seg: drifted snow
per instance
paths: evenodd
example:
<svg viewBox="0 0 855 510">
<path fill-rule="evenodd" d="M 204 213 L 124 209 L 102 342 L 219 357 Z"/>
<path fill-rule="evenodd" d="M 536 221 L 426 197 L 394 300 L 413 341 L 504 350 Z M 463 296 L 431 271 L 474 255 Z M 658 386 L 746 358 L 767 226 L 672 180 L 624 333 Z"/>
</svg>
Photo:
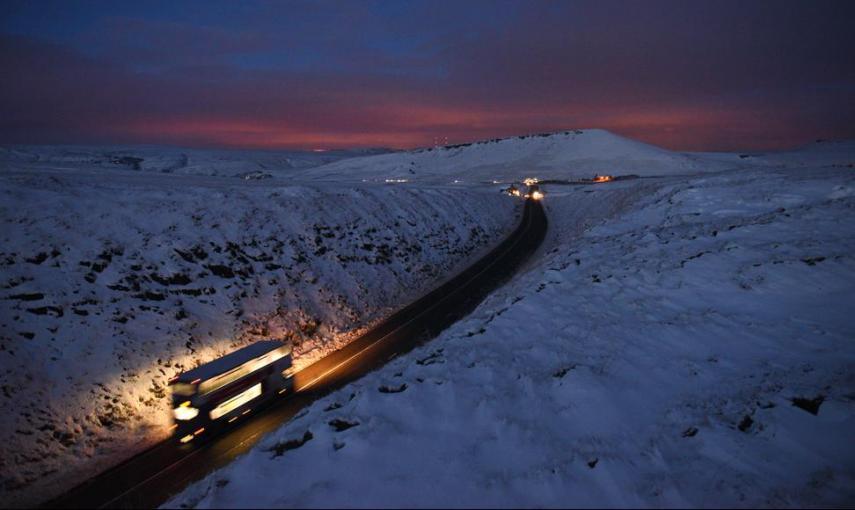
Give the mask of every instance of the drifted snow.
<svg viewBox="0 0 855 510">
<path fill-rule="evenodd" d="M 639 180 L 584 187 L 546 186 L 550 235 L 541 253 L 524 272 L 439 338 L 320 401 L 262 441 L 251 452 L 190 487 L 165 506 L 222 507 L 660 506 L 847 506 L 855 499 L 855 265 L 855 176 L 849 168 L 785 163 L 787 158 L 750 169 L 691 177 Z M 312 439 L 280 456 L 277 447 L 310 431 Z M 821 401 L 817 415 L 793 404 L 797 399 Z"/>
<path fill-rule="evenodd" d="M 424 292 L 505 236 L 516 224 L 520 204 L 496 192 L 398 186 L 346 187 L 291 184 L 279 175 L 262 181 L 174 174 L 100 166 L 88 160 L 57 168 L 50 149 L 41 162 L 5 162 L 0 174 L 0 414 L 0 502 L 27 506 L 51 497 L 167 435 L 169 408 L 166 380 L 177 373 L 263 338 L 293 338 L 298 365 L 304 365 L 347 342 L 364 328 Z"/>
</svg>

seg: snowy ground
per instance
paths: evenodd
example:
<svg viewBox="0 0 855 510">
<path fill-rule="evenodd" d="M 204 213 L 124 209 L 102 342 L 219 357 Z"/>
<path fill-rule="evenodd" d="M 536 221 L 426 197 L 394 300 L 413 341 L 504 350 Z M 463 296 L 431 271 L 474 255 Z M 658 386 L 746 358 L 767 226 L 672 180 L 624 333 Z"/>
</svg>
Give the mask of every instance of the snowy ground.
<svg viewBox="0 0 855 510">
<path fill-rule="evenodd" d="M 656 507 L 851 506 L 855 498 L 855 273 L 855 151 L 849 148 L 831 159 L 823 148 L 772 156 L 696 155 L 697 160 L 740 165 L 738 170 L 680 178 L 643 179 L 592 186 L 549 186 L 546 201 L 551 230 L 545 248 L 524 272 L 482 304 L 477 311 L 432 342 L 318 402 L 256 446 L 250 453 L 192 486 L 165 506 L 199 507 L 626 506 Z"/>
<path fill-rule="evenodd" d="M 15 148 L 0 167 L 0 454 L 0 502 L 22 506 L 44 500 L 165 436 L 169 419 L 167 378 L 260 338 L 292 338 L 301 366 L 344 344 L 363 328 L 419 295 L 505 236 L 516 224 L 520 203 L 495 191 L 380 185 L 358 187 L 291 183 L 283 171 L 262 180 L 239 178 L 256 160 L 217 167 L 218 156 L 205 155 L 215 171 L 208 172 L 202 163 L 193 171 L 138 170 L 102 159 L 103 151 L 79 150 L 82 160 L 70 161 L 66 149 L 46 150 L 37 160 L 18 157 L 24 152 Z"/>
</svg>

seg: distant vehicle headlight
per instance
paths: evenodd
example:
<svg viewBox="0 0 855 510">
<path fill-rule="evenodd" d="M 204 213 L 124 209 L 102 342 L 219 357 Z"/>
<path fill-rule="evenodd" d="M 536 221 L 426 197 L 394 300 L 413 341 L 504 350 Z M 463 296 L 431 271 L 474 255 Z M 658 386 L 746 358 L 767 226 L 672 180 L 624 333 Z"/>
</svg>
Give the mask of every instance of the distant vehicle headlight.
<svg viewBox="0 0 855 510">
<path fill-rule="evenodd" d="M 199 414 L 199 409 L 191 407 L 182 405 L 173 409 L 175 419 L 181 421 L 186 421 L 191 420 Z"/>
</svg>

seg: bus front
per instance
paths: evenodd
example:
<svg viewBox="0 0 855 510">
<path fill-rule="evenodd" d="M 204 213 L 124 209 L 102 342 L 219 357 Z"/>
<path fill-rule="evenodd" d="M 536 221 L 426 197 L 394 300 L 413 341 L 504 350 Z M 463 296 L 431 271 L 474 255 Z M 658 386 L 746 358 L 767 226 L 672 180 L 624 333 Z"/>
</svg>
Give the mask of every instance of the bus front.
<svg viewBox="0 0 855 510">
<path fill-rule="evenodd" d="M 200 408 L 199 385 L 200 380 L 185 381 L 179 376 L 170 382 L 172 401 L 175 436 L 179 437 L 181 443 L 188 443 L 205 430 L 206 417 Z"/>
</svg>

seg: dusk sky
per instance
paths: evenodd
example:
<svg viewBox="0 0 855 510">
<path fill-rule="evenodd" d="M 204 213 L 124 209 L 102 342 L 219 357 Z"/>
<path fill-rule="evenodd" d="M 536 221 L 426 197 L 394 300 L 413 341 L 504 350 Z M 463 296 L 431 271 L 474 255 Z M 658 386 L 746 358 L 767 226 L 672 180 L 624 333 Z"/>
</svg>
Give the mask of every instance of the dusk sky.
<svg viewBox="0 0 855 510">
<path fill-rule="evenodd" d="M 157 2 L 3 0 L 0 6 L 0 143 L 137 143 L 211 147 L 282 148 L 308 149 L 377 146 L 405 148 L 530 133 L 577 128 L 605 128 L 626 136 L 678 150 L 757 150 L 791 147 L 820 138 L 855 138 L 855 2 L 719 2 L 506 2 L 492 1 L 360 2 L 163 1 Z"/>
</svg>

